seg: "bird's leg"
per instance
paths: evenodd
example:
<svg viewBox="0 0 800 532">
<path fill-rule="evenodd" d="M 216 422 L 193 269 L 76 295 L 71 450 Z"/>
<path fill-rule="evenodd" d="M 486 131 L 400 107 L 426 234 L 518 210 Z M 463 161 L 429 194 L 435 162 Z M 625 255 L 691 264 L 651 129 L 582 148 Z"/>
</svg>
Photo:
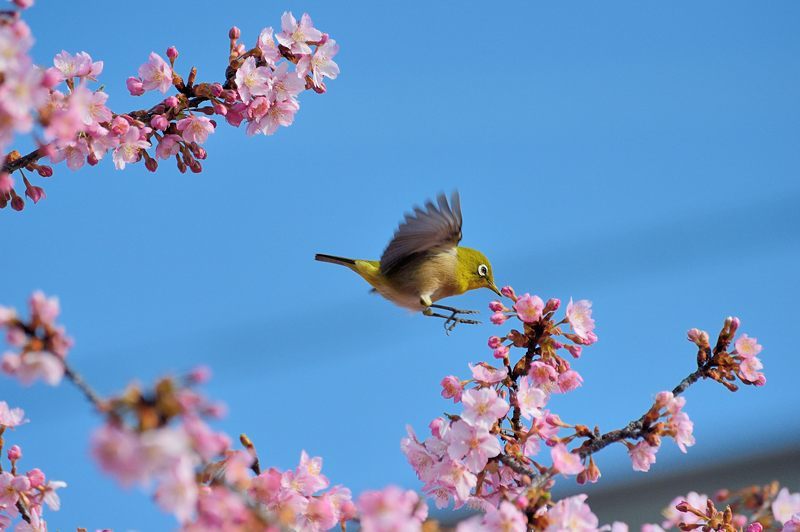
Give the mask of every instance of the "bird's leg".
<svg viewBox="0 0 800 532">
<path fill-rule="evenodd" d="M 480 321 L 458 317 L 458 314 L 473 314 L 478 312 L 468 310 L 466 311 L 442 305 L 438 305 L 430 303 L 423 311 L 423 315 L 441 318 L 445 320 L 444 327 L 447 334 L 448 334 L 455 328 L 458 323 L 473 324 L 480 324 Z M 442 309 L 450 312 L 449 316 L 437 313 L 432 310 L 432 308 Z"/>
</svg>

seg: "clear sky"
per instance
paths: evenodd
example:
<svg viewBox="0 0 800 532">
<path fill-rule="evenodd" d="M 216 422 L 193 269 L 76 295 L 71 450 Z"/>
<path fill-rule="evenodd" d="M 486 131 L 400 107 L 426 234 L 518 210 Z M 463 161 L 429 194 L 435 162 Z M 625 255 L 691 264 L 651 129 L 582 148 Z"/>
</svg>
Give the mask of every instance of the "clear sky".
<svg viewBox="0 0 800 532">
<path fill-rule="evenodd" d="M 698 442 L 685 457 L 666 441 L 652 475 L 738 453 L 761 452 L 796 442 L 800 433 L 797 347 L 800 244 L 798 149 L 800 142 L 800 4 L 791 1 L 625 2 L 255 2 L 39 2 L 26 15 L 37 40 L 33 54 L 45 64 L 59 51 L 85 51 L 106 62 L 102 78 L 116 112 L 149 106 L 156 96 L 129 97 L 124 82 L 152 52 L 177 45 L 181 70 L 197 64 L 201 79 L 220 79 L 227 56 L 227 30 L 235 23 L 250 44 L 263 26 L 278 26 L 282 11 L 306 12 L 339 42 L 341 75 L 323 96 L 305 93 L 295 125 L 271 137 L 246 137 L 243 131 L 221 126 L 209 141 L 204 173 L 182 175 L 170 167 L 150 175 L 141 164 L 116 172 L 110 160 L 73 174 L 61 164 L 47 184 L 47 199 L 22 213 L 0 212 L 2 247 L 0 303 L 20 306 L 37 287 L 62 298 L 63 322 L 77 341 L 69 360 L 104 394 L 119 390 L 133 377 L 147 381 L 206 362 L 216 373 L 207 392 L 226 401 L 231 414 L 218 426 L 234 435 L 246 431 L 257 444 L 264 464 L 293 468 L 302 449 L 324 457 L 327 476 L 358 491 L 390 484 L 421 487 L 398 447 L 407 422 L 420 431 L 449 405 L 439 397 L 439 379 L 489 355 L 484 343 L 494 326 L 460 327 L 448 338 L 437 321 L 405 312 L 366 292 L 368 286 L 349 271 L 313 261 L 315 251 L 377 259 L 404 211 L 442 190 L 460 189 L 464 214 L 463 243 L 491 256 L 498 282 L 547 297 L 592 299 L 600 340 L 574 365 L 586 379 L 583 388 L 550 404 L 567 420 L 613 429 L 642 414 L 656 391 L 670 388 L 693 369 L 694 352 L 684 333 L 693 326 L 716 332 L 727 314 L 741 317 L 743 331 L 760 338 L 768 385 L 731 394 L 713 383 L 701 383 L 686 394 Z M 23 444 L 25 462 L 69 483 L 60 513 L 48 513 L 52 528 L 165 529 L 174 524 L 137 491 L 121 491 L 87 460 L 89 431 L 100 422 L 73 388 L 23 388 L 7 378 L 0 382 L 3 400 L 24 408 L 32 422 L 5 438 Z M 620 445 L 597 456 L 609 482 L 638 478 Z M 486 309 L 490 291 L 457 299 L 458 306 Z"/>
</svg>

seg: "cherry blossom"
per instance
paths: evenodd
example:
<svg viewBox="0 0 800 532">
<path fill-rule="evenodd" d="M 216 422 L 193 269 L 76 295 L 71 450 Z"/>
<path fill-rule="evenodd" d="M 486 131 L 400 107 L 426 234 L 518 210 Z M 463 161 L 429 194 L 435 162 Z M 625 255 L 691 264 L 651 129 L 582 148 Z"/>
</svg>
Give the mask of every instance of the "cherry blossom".
<svg viewBox="0 0 800 532">
<path fill-rule="evenodd" d="M 322 37 L 322 33 L 314 27 L 310 16 L 306 13 L 302 14 L 299 24 L 291 12 L 285 12 L 281 18 L 281 23 L 282 31 L 276 37 L 279 43 L 288 48 L 293 54 L 311 54 L 311 49 L 308 43 L 321 41 Z"/>
<path fill-rule="evenodd" d="M 652 446 L 643 440 L 630 448 L 628 452 L 632 462 L 634 471 L 648 472 L 650 468 L 650 465 L 656 462 L 656 454 L 658 450 L 658 447 Z"/>
<path fill-rule="evenodd" d="M 447 448 L 448 455 L 454 460 L 463 460 L 470 472 L 479 473 L 486 465 L 489 458 L 496 456 L 500 453 L 501 447 L 496 437 L 490 434 L 485 427 L 470 425 L 463 421 L 457 421 L 452 426 L 448 434 L 449 444 Z"/>
<path fill-rule="evenodd" d="M 509 405 L 506 401 L 499 397 L 494 389 L 488 388 L 481 389 L 471 389 L 465 392 L 462 396 L 462 402 L 464 406 L 464 411 L 461 417 L 464 421 L 470 424 L 489 428 L 500 418 L 504 416 L 508 411 Z"/>
<path fill-rule="evenodd" d="M 138 71 L 144 91 L 155 90 L 165 93 L 169 90 L 172 85 L 172 70 L 168 63 L 155 52 L 151 52 L 147 62 L 141 65 Z"/>
<path fill-rule="evenodd" d="M 553 532 L 565 530 L 569 530 L 573 532 L 593 532 L 597 530 L 599 522 L 597 517 L 586 503 L 587 495 L 581 494 L 575 496 L 560 500 L 553 507 L 547 511 L 548 526 L 545 530 L 548 532 Z"/>
<path fill-rule="evenodd" d="M 527 323 L 536 323 L 542 316 L 542 312 L 544 308 L 544 303 L 540 297 L 535 295 L 531 296 L 530 294 L 526 293 L 517 300 L 514 305 L 514 309 L 521 320 Z"/>
<path fill-rule="evenodd" d="M 790 493 L 788 489 L 784 487 L 780 491 L 771 505 L 772 512 L 775 519 L 782 524 L 787 523 L 796 514 L 800 513 L 800 493 Z"/>
</svg>

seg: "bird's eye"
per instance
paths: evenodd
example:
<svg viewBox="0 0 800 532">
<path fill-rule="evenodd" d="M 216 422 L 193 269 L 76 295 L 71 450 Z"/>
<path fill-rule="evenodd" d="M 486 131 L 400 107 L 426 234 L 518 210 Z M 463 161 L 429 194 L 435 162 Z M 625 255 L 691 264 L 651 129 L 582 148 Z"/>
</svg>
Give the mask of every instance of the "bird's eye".
<svg viewBox="0 0 800 532">
<path fill-rule="evenodd" d="M 488 272 L 488 267 L 484 264 L 480 264 L 476 272 L 480 275 L 479 276 L 483 277 L 487 276 Z"/>
</svg>

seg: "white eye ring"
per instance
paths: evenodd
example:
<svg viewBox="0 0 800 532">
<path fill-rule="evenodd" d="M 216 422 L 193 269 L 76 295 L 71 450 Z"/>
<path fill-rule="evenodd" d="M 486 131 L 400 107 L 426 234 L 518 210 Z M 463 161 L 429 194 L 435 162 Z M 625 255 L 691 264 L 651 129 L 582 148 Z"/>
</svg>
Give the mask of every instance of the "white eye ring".
<svg viewBox="0 0 800 532">
<path fill-rule="evenodd" d="M 478 266 L 477 272 L 481 277 L 485 277 L 488 273 L 488 267 L 484 264 L 482 264 Z"/>
</svg>

